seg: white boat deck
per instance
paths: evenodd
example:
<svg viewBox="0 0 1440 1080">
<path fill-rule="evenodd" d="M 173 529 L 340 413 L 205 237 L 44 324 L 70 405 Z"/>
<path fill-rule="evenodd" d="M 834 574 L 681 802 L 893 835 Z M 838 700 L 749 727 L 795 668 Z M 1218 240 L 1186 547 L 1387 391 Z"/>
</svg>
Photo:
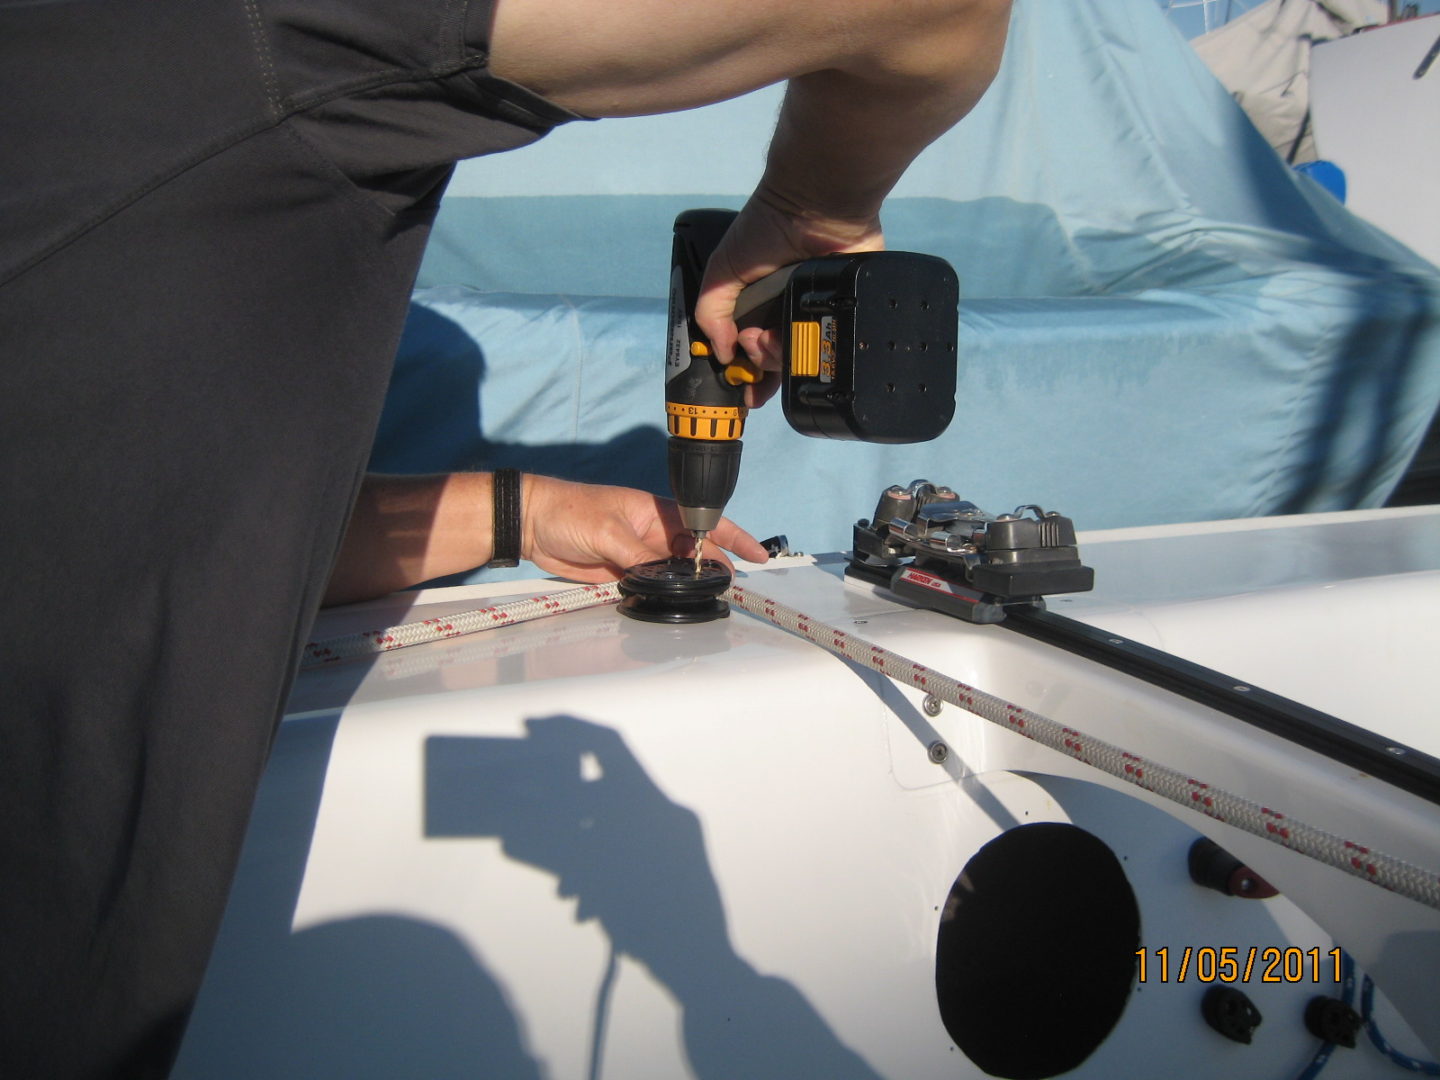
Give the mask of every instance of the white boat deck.
<svg viewBox="0 0 1440 1080">
<path fill-rule="evenodd" d="M 922 697 L 738 611 L 724 621 L 678 628 L 637 623 L 602 608 L 409 649 L 301 676 L 262 796 L 221 944 L 177 1076 L 892 1077 L 983 1077 L 942 1021 L 936 994 L 937 933 L 953 882 L 983 845 L 1032 823 L 1072 823 L 1102 841 L 1122 867 L 1139 911 L 1139 943 L 1151 966 L 1072 1077 L 1297 1077 L 1320 1045 L 1299 1019 L 1311 996 L 1336 993 L 1333 977 L 1237 981 L 1265 1018 L 1249 1046 L 1226 1040 L 1201 1021 L 1199 977 L 1159 979 L 1154 959 L 1202 947 L 1314 958 L 1341 943 L 1381 988 L 1377 1014 L 1395 1046 L 1423 1057 L 1440 1048 L 1440 913 L 1143 792 L 951 706 L 927 716 Z M 1052 609 L 1205 664 L 1433 753 L 1434 711 L 1419 691 L 1440 624 L 1440 511 L 1428 509 L 1082 534 L 1081 556 L 1098 571 L 1095 593 L 1052 601 Z M 1016 634 L 914 610 L 840 578 L 839 560 L 786 559 L 749 575 L 748 586 L 956 678 L 1320 827 L 1425 867 L 1440 867 L 1440 806 L 1251 726 Z M 433 591 L 328 613 L 318 637 L 473 608 L 520 591 L 510 585 Z M 1185 852 L 1206 834 L 1281 888 L 1271 901 L 1236 900 L 1192 884 Z M 1100 925 L 1069 925 L 1083 881 L 1051 883 L 1043 924 L 1071 942 L 1099 936 Z M 1335 1051 L 1325 1078 L 1388 1076 L 1399 1071 L 1360 1036 L 1360 1048 Z M 1076 977 L 1077 960 L 1060 947 L 1035 985 Z M 1038 1004 L 1030 1022 L 1041 1041 L 1058 1020 Z"/>
</svg>

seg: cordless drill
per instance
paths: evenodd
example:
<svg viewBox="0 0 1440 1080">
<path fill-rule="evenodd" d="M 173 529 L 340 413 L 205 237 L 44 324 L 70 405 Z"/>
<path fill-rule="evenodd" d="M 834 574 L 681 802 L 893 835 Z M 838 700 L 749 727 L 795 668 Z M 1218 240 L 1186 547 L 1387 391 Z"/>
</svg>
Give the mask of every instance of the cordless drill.
<svg viewBox="0 0 1440 1080">
<path fill-rule="evenodd" d="M 942 258 L 907 252 L 866 252 L 821 256 L 788 266 L 748 286 L 736 301 L 736 325 L 779 330 L 783 351 L 781 396 L 786 419 L 795 430 L 814 437 L 893 443 L 925 442 L 942 434 L 953 416 L 957 358 L 958 284 L 954 270 Z M 737 484 L 745 419 L 744 388 L 757 377 L 748 364 L 722 364 L 694 320 L 694 308 L 707 261 L 736 215 L 732 210 L 683 211 L 674 223 L 665 384 L 670 481 L 684 527 L 695 535 L 697 573 L 704 539 L 717 524 Z"/>
</svg>

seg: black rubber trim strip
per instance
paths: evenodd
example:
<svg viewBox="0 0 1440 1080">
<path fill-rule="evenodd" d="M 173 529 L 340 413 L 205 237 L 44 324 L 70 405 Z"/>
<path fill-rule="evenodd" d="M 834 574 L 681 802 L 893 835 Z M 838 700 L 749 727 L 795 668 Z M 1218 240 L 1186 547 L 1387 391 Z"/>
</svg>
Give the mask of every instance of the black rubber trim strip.
<svg viewBox="0 0 1440 1080">
<path fill-rule="evenodd" d="M 1173 655 L 1038 607 L 1010 607 L 1006 618 L 998 626 L 1057 647 L 1224 713 L 1432 802 L 1440 806 L 1440 759 L 1295 701 Z"/>
</svg>

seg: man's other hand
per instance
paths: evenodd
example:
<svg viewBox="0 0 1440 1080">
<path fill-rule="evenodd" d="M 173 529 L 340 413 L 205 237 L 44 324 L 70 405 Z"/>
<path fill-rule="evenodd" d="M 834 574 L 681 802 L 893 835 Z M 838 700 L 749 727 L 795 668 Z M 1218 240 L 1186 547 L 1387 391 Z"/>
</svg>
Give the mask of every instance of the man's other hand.
<svg viewBox="0 0 1440 1080">
<path fill-rule="evenodd" d="M 616 579 L 630 566 L 667 557 L 692 554 L 691 534 L 682 525 L 674 501 L 629 488 L 578 483 L 527 474 L 524 481 L 521 555 L 547 572 L 577 581 L 600 582 Z M 765 562 L 769 553 L 747 532 L 724 517 L 707 538 L 706 554 L 730 566 L 722 548 L 750 562 Z"/>
</svg>

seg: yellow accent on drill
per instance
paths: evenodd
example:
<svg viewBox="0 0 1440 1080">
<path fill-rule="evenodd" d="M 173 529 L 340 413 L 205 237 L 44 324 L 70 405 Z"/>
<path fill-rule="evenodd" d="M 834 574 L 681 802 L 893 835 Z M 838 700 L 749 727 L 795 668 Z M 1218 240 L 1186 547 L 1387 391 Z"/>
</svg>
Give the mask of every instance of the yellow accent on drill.
<svg viewBox="0 0 1440 1080">
<path fill-rule="evenodd" d="M 711 441 L 727 441 L 739 439 L 743 436 L 744 421 L 747 411 L 743 406 L 731 407 L 706 406 L 666 402 L 668 432 L 673 436 Z"/>
<path fill-rule="evenodd" d="M 791 374 L 797 376 L 814 377 L 820 374 L 821 330 L 819 321 L 792 322 L 790 362 Z"/>
<path fill-rule="evenodd" d="M 723 374 L 727 383 L 732 386 L 757 383 L 761 377 L 761 372 L 754 368 L 746 361 L 736 361 L 726 367 Z"/>
<path fill-rule="evenodd" d="M 711 351 L 708 345 L 704 341 L 693 340 L 690 345 L 690 354 L 695 357 L 707 357 L 711 355 Z"/>
</svg>

